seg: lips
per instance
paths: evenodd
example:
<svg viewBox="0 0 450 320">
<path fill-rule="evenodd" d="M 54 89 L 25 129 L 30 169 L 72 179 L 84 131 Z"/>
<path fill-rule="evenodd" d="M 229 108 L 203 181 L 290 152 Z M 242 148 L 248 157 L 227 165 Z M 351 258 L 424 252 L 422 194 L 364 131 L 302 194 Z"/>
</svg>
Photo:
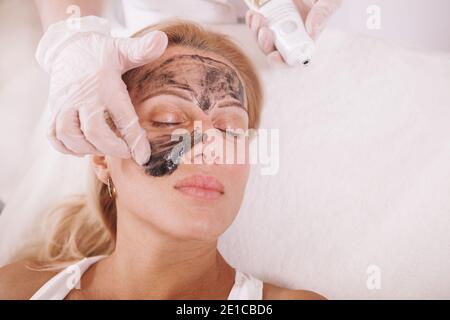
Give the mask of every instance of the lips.
<svg viewBox="0 0 450 320">
<path fill-rule="evenodd" d="M 222 183 L 218 180 L 211 176 L 199 175 L 195 175 L 181 180 L 176 184 L 174 188 L 184 194 L 188 196 L 200 199 L 211 200 L 216 199 L 220 197 L 224 194 L 224 187 Z"/>
</svg>

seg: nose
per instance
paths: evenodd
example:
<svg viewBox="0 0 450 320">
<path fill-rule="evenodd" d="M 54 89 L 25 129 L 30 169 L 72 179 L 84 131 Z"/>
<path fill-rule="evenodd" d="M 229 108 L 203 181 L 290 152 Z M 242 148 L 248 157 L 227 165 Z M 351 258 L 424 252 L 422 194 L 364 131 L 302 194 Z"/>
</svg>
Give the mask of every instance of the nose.
<svg viewBox="0 0 450 320">
<path fill-rule="evenodd" d="M 207 120 L 208 121 L 196 121 L 196 125 L 194 125 L 194 130 L 197 130 L 197 132 L 201 132 L 201 142 L 193 146 L 193 158 L 195 164 L 207 164 L 205 165 L 219 164 L 223 156 L 223 141 L 221 132 L 214 127 L 211 121 Z"/>
</svg>

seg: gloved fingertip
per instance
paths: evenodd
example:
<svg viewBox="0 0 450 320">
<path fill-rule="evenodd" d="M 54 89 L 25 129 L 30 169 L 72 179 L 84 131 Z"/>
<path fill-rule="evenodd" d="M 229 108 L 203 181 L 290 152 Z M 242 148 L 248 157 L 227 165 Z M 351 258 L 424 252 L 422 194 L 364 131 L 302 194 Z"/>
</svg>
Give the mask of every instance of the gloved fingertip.
<svg viewBox="0 0 450 320">
<path fill-rule="evenodd" d="M 248 10 L 245 17 L 246 24 L 249 29 L 251 29 L 251 25 L 253 17 L 255 16 L 256 12 L 252 10 Z"/>
<path fill-rule="evenodd" d="M 256 14 L 252 17 L 251 24 L 251 30 L 256 34 L 261 27 L 263 26 L 264 22 L 263 18 L 260 14 Z"/>
<path fill-rule="evenodd" d="M 311 9 L 307 16 L 305 23 L 306 29 L 308 33 L 312 38 L 316 40 L 320 35 L 325 27 L 328 21 L 333 14 L 340 6 L 342 1 L 338 0 L 322 0 L 324 1 L 317 2 Z"/>
<path fill-rule="evenodd" d="M 311 23 L 311 22 L 307 24 L 306 29 L 308 33 L 311 37 L 313 40 L 317 40 L 317 39 L 322 32 L 324 28 L 325 24 L 324 22 L 317 22 Z"/>
<path fill-rule="evenodd" d="M 54 134 L 50 132 L 50 133 L 47 134 L 47 138 L 52 147 L 61 153 L 71 155 L 76 155 L 75 153 L 70 150 L 60 141 L 56 138 Z"/>
<path fill-rule="evenodd" d="M 251 14 L 252 14 L 250 10 L 246 12 L 245 19 L 246 26 L 249 28 L 250 26 Z"/>
<path fill-rule="evenodd" d="M 285 65 L 285 62 L 279 51 L 276 50 L 271 53 L 267 55 L 267 60 L 270 66 L 278 66 Z"/>
<path fill-rule="evenodd" d="M 146 164 L 150 160 L 151 154 L 151 149 L 149 141 L 146 139 L 142 139 L 139 142 L 136 146 L 134 150 L 131 150 L 132 156 L 136 163 L 142 166 L 142 165 Z"/>
<path fill-rule="evenodd" d="M 142 40 L 144 41 L 146 49 L 152 52 L 153 54 L 154 55 L 159 56 L 157 55 L 162 55 L 166 49 L 168 45 L 168 38 L 166 34 L 166 33 L 157 30 L 152 32 L 148 35 L 144 36 Z"/>
<path fill-rule="evenodd" d="M 258 43 L 264 53 L 267 54 L 274 50 L 273 40 L 271 31 L 267 27 L 263 27 L 259 30 L 258 35 Z"/>
<path fill-rule="evenodd" d="M 125 71 L 138 67 L 151 62 L 159 58 L 165 51 L 168 45 L 168 37 L 163 31 L 153 31 L 139 38 L 121 39 L 117 41 L 117 46 L 124 59 L 123 67 Z"/>
<path fill-rule="evenodd" d="M 153 43 L 157 43 L 162 46 L 167 45 L 168 41 L 168 37 L 166 33 L 162 31 L 158 30 L 156 30 L 147 35 L 143 37 L 146 38 Z"/>
</svg>

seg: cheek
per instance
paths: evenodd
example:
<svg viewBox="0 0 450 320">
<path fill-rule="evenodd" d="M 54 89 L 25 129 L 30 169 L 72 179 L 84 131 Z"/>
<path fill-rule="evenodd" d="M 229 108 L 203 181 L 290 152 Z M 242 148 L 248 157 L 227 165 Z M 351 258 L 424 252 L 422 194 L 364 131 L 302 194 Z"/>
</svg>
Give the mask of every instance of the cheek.
<svg viewBox="0 0 450 320">
<path fill-rule="evenodd" d="M 243 184 L 245 185 L 248 179 L 250 169 L 250 165 L 247 163 L 243 164 L 241 164 L 231 165 L 231 166 L 229 174 L 231 175 L 233 181 L 239 181 L 239 184 Z"/>
<path fill-rule="evenodd" d="M 227 189 L 227 200 L 233 202 L 233 207 L 240 206 L 245 190 L 249 175 L 250 169 L 250 164 L 235 164 L 233 165 L 223 165 L 222 167 L 223 171 L 222 174 L 227 177 L 228 188 Z"/>
<path fill-rule="evenodd" d="M 117 198 L 116 198 L 118 206 L 126 209 L 131 212 L 140 212 L 144 213 L 148 211 L 149 203 L 154 203 L 160 199 L 162 194 L 166 193 L 164 180 L 149 178 L 144 172 L 143 168 L 138 165 L 131 159 L 126 160 L 118 159 L 114 159 L 110 162 L 111 174 L 117 193 Z"/>
<path fill-rule="evenodd" d="M 110 170 L 111 176 L 116 187 L 117 191 L 125 191 L 125 186 L 128 186 L 129 184 L 134 185 L 134 183 L 130 183 L 130 179 L 132 181 L 136 179 L 140 174 L 139 166 L 131 159 L 124 160 L 122 159 L 112 158 L 108 159 L 108 163 Z"/>
</svg>

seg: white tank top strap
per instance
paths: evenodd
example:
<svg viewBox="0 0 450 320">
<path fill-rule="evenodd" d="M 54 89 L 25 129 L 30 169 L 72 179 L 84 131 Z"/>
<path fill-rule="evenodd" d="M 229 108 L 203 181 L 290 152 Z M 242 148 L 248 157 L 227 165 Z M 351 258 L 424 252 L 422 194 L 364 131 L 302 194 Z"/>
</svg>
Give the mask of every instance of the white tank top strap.
<svg viewBox="0 0 450 320">
<path fill-rule="evenodd" d="M 260 280 L 247 273 L 241 272 L 237 270 L 236 271 L 235 283 L 229 295 L 228 300 L 262 300 L 263 296 L 263 282 Z"/>
<path fill-rule="evenodd" d="M 63 300 L 71 291 L 77 287 L 83 274 L 89 267 L 105 257 L 107 256 L 96 256 L 82 259 L 78 262 L 67 267 L 52 278 L 39 289 L 29 300 Z M 263 282 L 260 280 L 246 273 L 236 270 L 235 277 L 235 282 L 229 295 L 227 300 L 262 300 L 263 286 Z"/>
<path fill-rule="evenodd" d="M 52 278 L 33 295 L 29 300 L 63 300 L 70 292 L 72 290 L 78 286 L 80 281 L 81 277 L 88 268 L 92 265 L 106 256 L 96 256 L 94 257 L 88 257 L 83 259 L 78 262 L 67 267 Z"/>
</svg>

